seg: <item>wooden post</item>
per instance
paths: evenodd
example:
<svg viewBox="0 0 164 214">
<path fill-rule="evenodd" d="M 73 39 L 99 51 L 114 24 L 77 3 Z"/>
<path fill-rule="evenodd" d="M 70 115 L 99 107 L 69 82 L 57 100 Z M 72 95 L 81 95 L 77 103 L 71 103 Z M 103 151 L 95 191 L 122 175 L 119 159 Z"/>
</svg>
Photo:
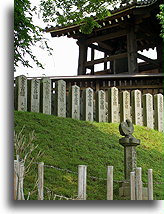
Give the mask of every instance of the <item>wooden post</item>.
<svg viewBox="0 0 164 214">
<path fill-rule="evenodd" d="M 137 167 L 136 170 L 136 200 L 142 200 L 142 168 L 141 167 Z"/>
<path fill-rule="evenodd" d="M 136 193 L 135 188 L 135 172 L 130 172 L 130 198 L 131 200 L 135 200 L 135 191 Z"/>
<path fill-rule="evenodd" d="M 127 44 L 128 60 L 128 70 L 129 74 L 132 74 L 138 72 L 137 56 L 137 50 L 136 35 L 134 31 L 134 27 L 131 27 L 129 30 L 129 31 L 127 35 Z"/>
<path fill-rule="evenodd" d="M 87 61 L 87 50 L 88 48 L 84 40 L 81 40 L 76 43 L 79 45 L 79 53 L 78 68 L 78 75 L 85 75 L 86 73 L 86 69 L 85 64 Z"/>
<path fill-rule="evenodd" d="M 18 160 L 14 160 L 14 200 L 17 200 L 18 186 Z"/>
<path fill-rule="evenodd" d="M 91 60 L 94 60 L 94 57 L 95 53 L 94 48 L 91 48 Z M 92 65 L 91 70 L 91 75 L 94 75 L 94 65 Z"/>
<path fill-rule="evenodd" d="M 18 171 L 17 173 L 18 177 L 18 187 L 17 200 L 26 200 L 24 198 L 23 187 L 24 173 L 24 163 L 23 162 L 19 162 L 18 160 L 18 169 L 17 167 Z"/>
<path fill-rule="evenodd" d="M 43 194 L 44 184 L 44 163 L 42 162 L 41 161 L 38 165 L 38 200 L 43 200 L 44 198 Z"/>
<path fill-rule="evenodd" d="M 107 200 L 113 200 L 113 166 L 108 166 L 107 169 Z"/>
<path fill-rule="evenodd" d="M 86 200 L 86 182 L 87 170 L 87 166 L 85 165 L 79 165 L 78 168 L 78 199 L 81 200 Z"/>
<path fill-rule="evenodd" d="M 148 200 L 153 200 L 153 172 L 152 174 L 153 170 L 152 169 L 148 169 Z"/>
</svg>

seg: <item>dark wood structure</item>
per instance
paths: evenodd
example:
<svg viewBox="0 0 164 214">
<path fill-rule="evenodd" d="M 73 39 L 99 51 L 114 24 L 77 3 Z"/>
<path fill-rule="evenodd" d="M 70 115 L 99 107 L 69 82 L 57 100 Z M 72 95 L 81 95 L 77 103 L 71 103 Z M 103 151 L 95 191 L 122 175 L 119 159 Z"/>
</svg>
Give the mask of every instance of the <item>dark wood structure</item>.
<svg viewBox="0 0 164 214">
<path fill-rule="evenodd" d="M 81 33 L 78 25 L 75 25 L 63 27 L 53 27 L 46 30 L 46 32 L 50 32 L 52 37 L 58 37 L 67 35 L 67 36 L 78 40 L 77 43 L 79 47 L 79 52 L 78 75 L 86 75 L 86 69 L 90 69 L 90 74 L 93 75 L 95 74 L 94 66 L 100 63 L 104 63 L 104 67 L 103 71 L 96 74 L 118 74 L 122 73 L 133 74 L 141 72 L 152 73 L 158 73 L 162 72 L 163 59 L 162 57 L 163 51 L 162 47 L 163 45 L 162 40 L 159 35 L 161 27 L 156 17 L 159 12 L 159 5 L 163 2 L 160 0 L 152 0 L 138 1 L 134 0 L 133 3 L 129 4 L 126 3 L 118 9 L 111 11 L 112 16 L 106 17 L 103 21 L 99 21 L 99 23 L 102 27 L 94 30 L 91 34 L 87 35 Z M 156 48 L 157 52 L 157 58 L 158 59 L 154 60 L 143 55 L 138 53 L 138 51 L 148 50 Z M 104 57 L 99 59 L 94 59 L 94 55 L 95 49 L 104 53 Z M 91 60 L 87 61 L 88 48 L 91 48 Z M 137 63 L 137 59 L 142 59 L 145 63 Z M 107 62 L 110 61 L 110 68 L 107 68 Z M 129 2 L 128 0 L 123 2 Z"/>
</svg>

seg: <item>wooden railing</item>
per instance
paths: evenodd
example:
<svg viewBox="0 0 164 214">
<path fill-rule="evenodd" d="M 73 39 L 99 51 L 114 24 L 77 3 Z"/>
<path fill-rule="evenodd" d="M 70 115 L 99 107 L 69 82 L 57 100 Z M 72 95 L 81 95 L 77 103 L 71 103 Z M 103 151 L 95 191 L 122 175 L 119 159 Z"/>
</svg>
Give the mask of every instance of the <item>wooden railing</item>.
<svg viewBox="0 0 164 214">
<path fill-rule="evenodd" d="M 74 85 L 78 85 L 81 89 L 82 90 L 88 87 L 90 87 L 95 91 L 101 90 L 106 90 L 111 87 L 115 86 L 120 90 L 118 91 L 126 90 L 130 91 L 132 90 L 139 89 L 142 93 L 143 94 L 149 93 L 153 94 L 162 93 L 163 95 L 163 76 L 162 72 L 157 74 L 140 74 L 130 75 L 126 74 L 122 75 L 116 74 L 118 75 L 98 75 L 100 76 L 95 75 L 91 75 L 71 76 L 49 76 L 49 77 L 52 81 L 52 88 L 54 88 L 55 81 L 59 80 L 61 79 L 65 81 L 67 86 L 67 91 L 70 86 Z"/>
</svg>

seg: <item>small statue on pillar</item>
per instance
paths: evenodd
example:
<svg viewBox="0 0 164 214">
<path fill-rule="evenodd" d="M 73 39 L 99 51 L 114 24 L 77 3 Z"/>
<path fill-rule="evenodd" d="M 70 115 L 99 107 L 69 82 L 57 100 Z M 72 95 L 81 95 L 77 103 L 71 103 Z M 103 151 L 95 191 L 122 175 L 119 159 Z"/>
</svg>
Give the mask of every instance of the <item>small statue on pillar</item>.
<svg viewBox="0 0 164 214">
<path fill-rule="evenodd" d="M 140 144 L 140 140 L 135 138 L 133 135 L 132 137 L 132 135 L 134 131 L 134 127 L 132 123 L 128 118 L 126 121 L 127 122 L 121 122 L 119 126 L 119 131 L 122 136 L 126 136 L 123 138 L 119 139 L 119 143 L 123 146 L 136 146 Z"/>
</svg>

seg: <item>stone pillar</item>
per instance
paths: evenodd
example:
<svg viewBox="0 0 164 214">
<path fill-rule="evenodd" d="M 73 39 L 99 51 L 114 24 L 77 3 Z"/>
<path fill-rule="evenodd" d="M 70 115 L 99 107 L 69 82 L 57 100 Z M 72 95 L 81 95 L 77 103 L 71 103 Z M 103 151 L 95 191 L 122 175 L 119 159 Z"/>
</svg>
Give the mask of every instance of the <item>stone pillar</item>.
<svg viewBox="0 0 164 214">
<path fill-rule="evenodd" d="M 26 76 L 22 75 L 17 77 L 16 76 L 15 96 L 15 109 L 19 111 L 27 111 L 27 80 Z"/>
<path fill-rule="evenodd" d="M 148 93 L 148 94 L 143 95 L 143 125 L 151 129 L 155 128 L 154 127 L 153 120 L 153 97 L 152 95 Z"/>
<path fill-rule="evenodd" d="M 116 123 L 119 122 L 119 114 L 118 99 L 118 89 L 115 87 L 113 87 L 109 89 L 108 92 L 108 122 L 112 123 Z"/>
<path fill-rule="evenodd" d="M 161 94 L 158 94 L 154 95 L 154 128 L 159 131 L 162 132 L 163 130 L 163 95 Z"/>
<path fill-rule="evenodd" d="M 137 90 L 133 90 L 135 91 L 132 91 L 131 95 L 132 107 L 132 120 L 133 124 L 138 125 L 143 125 L 142 110 L 141 94 L 141 91 Z"/>
<path fill-rule="evenodd" d="M 79 87 L 76 85 L 75 85 L 71 87 L 69 93 L 69 116 L 72 118 L 80 120 L 80 87 Z"/>
<path fill-rule="evenodd" d="M 29 94 L 28 98 L 29 98 L 28 106 L 28 110 L 32 112 L 39 112 L 40 110 L 40 80 L 39 80 L 35 78 L 31 80 L 29 80 L 28 85 L 28 93 L 29 91 L 28 95 Z"/>
<path fill-rule="evenodd" d="M 120 99 L 121 97 L 120 102 L 120 119 L 121 123 L 122 121 L 126 121 L 126 119 L 130 119 L 131 118 L 130 111 L 130 93 L 128 91 L 124 91 L 120 93 Z"/>
<path fill-rule="evenodd" d="M 60 80 L 56 82 L 55 89 L 55 115 L 61 117 L 66 117 L 66 82 L 62 80 Z"/>
<path fill-rule="evenodd" d="M 83 120 L 89 121 L 93 121 L 93 89 L 91 88 L 86 88 L 83 92 L 83 102 L 82 100 L 83 106 Z"/>
<path fill-rule="evenodd" d="M 106 122 L 105 113 L 105 103 L 106 105 L 105 100 L 105 92 L 102 90 L 98 91 L 96 93 L 96 121 L 99 122 Z"/>
<path fill-rule="evenodd" d="M 41 92 L 40 103 L 41 103 L 40 108 L 41 112 L 47 114 L 51 114 L 51 80 L 49 78 L 45 77 L 41 80 L 41 87 L 40 87 L 41 89 L 40 94 Z"/>
</svg>

